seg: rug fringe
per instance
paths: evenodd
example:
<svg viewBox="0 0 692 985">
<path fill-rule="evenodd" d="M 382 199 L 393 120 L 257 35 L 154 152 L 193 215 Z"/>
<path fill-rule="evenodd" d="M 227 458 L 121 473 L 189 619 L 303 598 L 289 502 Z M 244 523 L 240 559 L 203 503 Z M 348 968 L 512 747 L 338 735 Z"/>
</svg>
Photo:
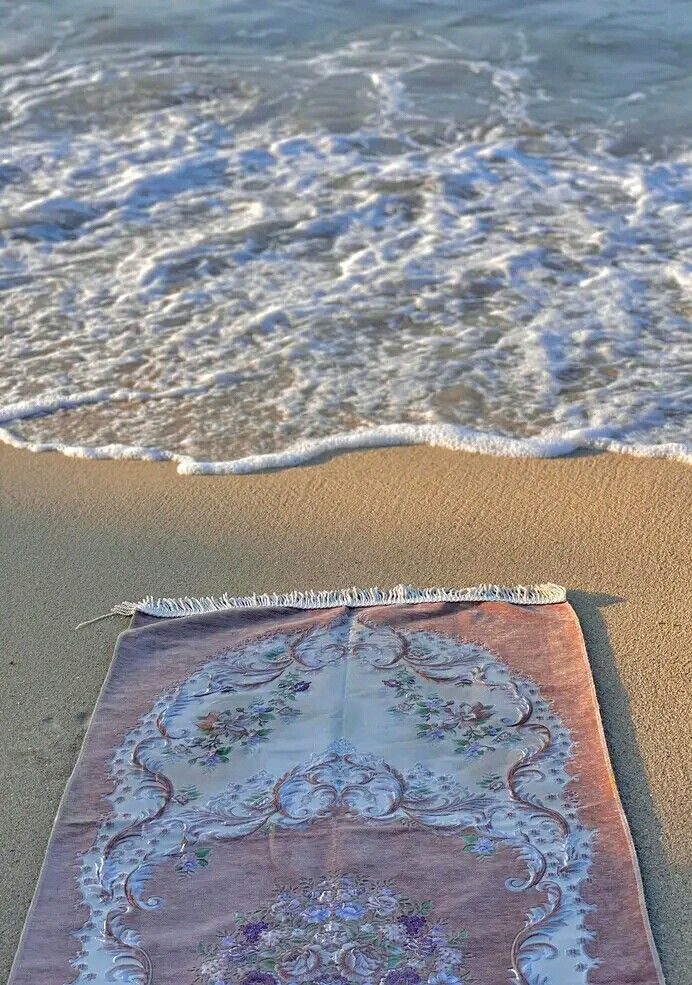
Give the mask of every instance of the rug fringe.
<svg viewBox="0 0 692 985">
<path fill-rule="evenodd" d="M 560 603 L 566 600 L 566 591 L 564 587 L 548 583 L 528 586 L 503 586 L 486 584 L 465 588 L 433 588 L 421 589 L 401 584 L 389 590 L 376 587 L 363 589 L 355 587 L 330 591 L 296 591 L 284 594 L 257 594 L 236 597 L 226 594 L 216 597 L 155 598 L 150 595 L 138 602 L 124 602 L 113 607 L 109 613 L 80 624 L 78 628 L 109 615 L 133 616 L 136 611 L 159 618 L 176 618 L 231 609 L 251 609 L 272 607 L 310 609 L 346 606 L 351 607 L 409 604 L 425 602 L 463 602 L 504 601 L 521 605 L 539 605 Z"/>
</svg>

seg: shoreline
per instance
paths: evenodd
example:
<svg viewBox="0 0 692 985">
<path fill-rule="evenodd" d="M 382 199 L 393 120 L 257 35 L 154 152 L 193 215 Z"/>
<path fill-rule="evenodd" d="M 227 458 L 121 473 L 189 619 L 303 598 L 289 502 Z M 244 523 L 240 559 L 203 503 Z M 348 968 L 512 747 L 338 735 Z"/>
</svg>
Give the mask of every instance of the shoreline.
<svg viewBox="0 0 692 985">
<path fill-rule="evenodd" d="M 686 726 L 691 660 L 684 625 L 690 597 L 686 568 L 692 536 L 689 470 L 674 460 L 587 453 L 558 458 L 505 458 L 419 446 L 357 451 L 282 471 L 210 477 L 177 474 L 172 464 L 117 460 L 86 461 L 52 453 L 39 455 L 0 445 L 0 514 L 4 619 L 1 761 L 4 796 L 0 809 L 2 898 L 11 900 L 0 951 L 0 972 L 9 970 L 56 810 L 124 619 L 105 619 L 76 631 L 76 625 L 108 611 L 114 603 L 142 597 L 327 590 L 347 585 L 448 585 L 556 583 L 566 586 L 584 632 L 614 770 L 639 857 L 652 925 L 669 985 L 684 985 L 692 940 L 692 853 L 686 833 Z"/>
<path fill-rule="evenodd" d="M 678 442 L 651 444 L 640 442 L 631 443 L 612 437 L 611 428 L 581 428 L 520 438 L 476 430 L 466 426 L 442 423 L 428 424 L 387 424 L 341 432 L 321 438 L 298 441 L 279 451 L 254 454 L 228 460 L 206 460 L 156 447 L 119 444 L 96 446 L 70 445 L 56 440 L 45 442 L 23 438 L 8 426 L 24 419 L 37 416 L 37 408 L 30 405 L 0 408 L 0 442 L 12 448 L 39 453 L 59 453 L 71 458 L 90 460 L 173 462 L 179 475 L 245 475 L 318 463 L 327 456 L 376 449 L 423 446 L 503 458 L 546 458 L 567 457 L 576 453 L 596 454 L 604 452 L 644 458 L 658 458 L 692 464 L 692 447 Z M 110 401 L 114 396 L 103 391 L 67 399 L 66 409 Z M 43 409 L 49 414 L 61 409 L 61 405 L 50 403 Z M 159 399 L 170 395 L 165 393 L 154 398 L 139 395 L 139 399 Z"/>
</svg>

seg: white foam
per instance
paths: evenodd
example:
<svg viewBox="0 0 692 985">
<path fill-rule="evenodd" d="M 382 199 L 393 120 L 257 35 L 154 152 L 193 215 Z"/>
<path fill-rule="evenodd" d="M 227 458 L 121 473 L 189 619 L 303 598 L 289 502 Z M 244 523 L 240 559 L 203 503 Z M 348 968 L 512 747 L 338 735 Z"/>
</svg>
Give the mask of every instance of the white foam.
<svg viewBox="0 0 692 985">
<path fill-rule="evenodd" d="M 534 60 L 525 51 L 504 61 L 465 58 L 448 38 L 402 39 L 383 50 L 374 42 L 356 42 L 326 54 L 267 58 L 232 78 L 224 58 L 124 56 L 34 59 L 19 74 L 0 68 L 7 117 L 0 134 L 9 137 L 0 171 L 0 285 L 5 332 L 0 340 L 0 437 L 16 446 L 82 456 L 174 460 L 183 473 L 237 473 L 292 465 L 345 449 L 419 443 L 499 455 L 550 457 L 585 447 L 690 460 L 686 419 L 692 392 L 686 369 L 691 336 L 685 314 L 691 271 L 681 249 L 689 236 L 690 154 L 679 146 L 663 161 L 609 150 L 617 131 L 544 123 L 546 98 L 533 78 Z"/>
<path fill-rule="evenodd" d="M 10 429 L 0 427 L 0 440 L 14 447 L 37 452 L 58 452 L 72 458 L 168 461 L 177 463 L 177 472 L 182 475 L 237 475 L 298 466 L 332 454 L 382 447 L 424 445 L 452 450 L 516 458 L 551 458 L 563 456 L 579 450 L 607 451 L 642 457 L 668 458 L 692 464 L 692 449 L 680 443 L 652 444 L 626 443 L 595 431 L 569 431 L 562 434 L 519 439 L 487 434 L 452 425 L 401 425 L 382 426 L 333 435 L 323 439 L 298 441 L 281 452 L 251 455 L 228 461 L 201 461 L 189 456 L 156 448 L 124 445 L 115 443 L 99 446 L 77 446 L 56 442 L 33 442 L 23 439 Z"/>
</svg>

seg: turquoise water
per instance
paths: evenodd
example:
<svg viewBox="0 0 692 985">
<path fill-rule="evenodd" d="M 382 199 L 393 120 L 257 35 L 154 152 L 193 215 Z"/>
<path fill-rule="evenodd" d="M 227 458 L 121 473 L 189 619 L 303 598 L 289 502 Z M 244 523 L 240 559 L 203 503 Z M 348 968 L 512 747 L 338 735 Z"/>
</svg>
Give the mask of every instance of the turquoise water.
<svg viewBox="0 0 692 985">
<path fill-rule="evenodd" d="M 0 314 L 0 423 L 5 441 L 87 455 L 178 457 L 186 470 L 235 468 L 300 461 L 321 448 L 422 441 L 510 454 L 557 454 L 584 445 L 686 457 L 689 453 L 690 365 L 690 7 L 682 3 L 294 3 L 92 2 L 0 3 Z"/>
</svg>

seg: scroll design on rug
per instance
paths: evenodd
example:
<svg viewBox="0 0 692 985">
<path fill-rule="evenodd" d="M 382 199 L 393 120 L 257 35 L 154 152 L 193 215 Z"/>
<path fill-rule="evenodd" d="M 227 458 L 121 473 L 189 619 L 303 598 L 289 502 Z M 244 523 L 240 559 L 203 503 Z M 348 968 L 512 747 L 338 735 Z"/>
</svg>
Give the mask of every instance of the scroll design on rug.
<svg viewBox="0 0 692 985">
<path fill-rule="evenodd" d="M 582 827 L 566 789 L 570 736 L 531 681 L 511 674 L 496 657 L 476 644 L 419 629 L 395 631 L 350 613 L 309 632 L 272 634 L 215 657 L 172 692 L 161 697 L 113 755 L 112 813 L 104 820 L 93 848 L 82 857 L 80 889 L 92 916 L 79 933 L 83 951 L 75 963 L 79 985 L 114 967 L 120 980 L 145 985 L 152 982 L 151 958 L 127 923 L 128 913 L 164 906 L 164 901 L 144 894 L 155 867 L 171 861 L 184 878 L 214 863 L 214 846 L 263 831 L 300 829 L 336 816 L 358 818 L 371 824 L 413 826 L 457 839 L 462 849 L 479 860 L 503 849 L 513 852 L 521 868 L 505 886 L 511 893 L 537 889 L 543 901 L 528 908 L 524 927 L 518 927 L 507 962 L 517 983 L 531 985 L 549 981 L 545 970 L 558 963 L 562 985 L 582 985 L 593 962 L 583 951 L 590 936 L 582 921 L 589 909 L 580 898 L 580 884 L 588 870 L 592 833 Z M 347 659 L 383 676 L 381 694 L 399 697 L 394 716 L 411 721 L 421 760 L 405 766 L 357 747 L 345 737 L 279 775 L 266 771 L 229 775 L 253 750 L 256 740 L 271 744 L 272 728 L 286 727 L 300 716 L 299 702 L 310 701 L 312 677 Z M 429 746 L 450 737 L 457 743 L 482 724 L 484 733 L 470 738 L 487 746 L 478 757 L 464 745 L 455 774 L 434 772 L 424 762 Z M 431 736 L 438 720 L 455 724 Z M 435 688 L 455 689 L 439 703 Z M 260 690 L 262 698 L 243 704 L 246 694 Z M 241 700 L 225 719 L 223 705 Z M 234 734 L 234 715 L 244 717 Z"/>
<path fill-rule="evenodd" d="M 391 985 L 460 985 L 469 979 L 462 952 L 468 935 L 461 929 L 450 930 L 434 916 L 434 900 L 414 900 L 395 891 L 390 885 L 360 876 L 337 874 L 284 887 L 264 907 L 251 913 L 235 914 L 234 928 L 201 947 L 203 958 L 194 977 L 194 985 L 216 985 L 233 982 L 242 985 L 279 985 L 283 982 L 309 982 L 315 985 L 360 985 L 367 981 Z"/>
</svg>

